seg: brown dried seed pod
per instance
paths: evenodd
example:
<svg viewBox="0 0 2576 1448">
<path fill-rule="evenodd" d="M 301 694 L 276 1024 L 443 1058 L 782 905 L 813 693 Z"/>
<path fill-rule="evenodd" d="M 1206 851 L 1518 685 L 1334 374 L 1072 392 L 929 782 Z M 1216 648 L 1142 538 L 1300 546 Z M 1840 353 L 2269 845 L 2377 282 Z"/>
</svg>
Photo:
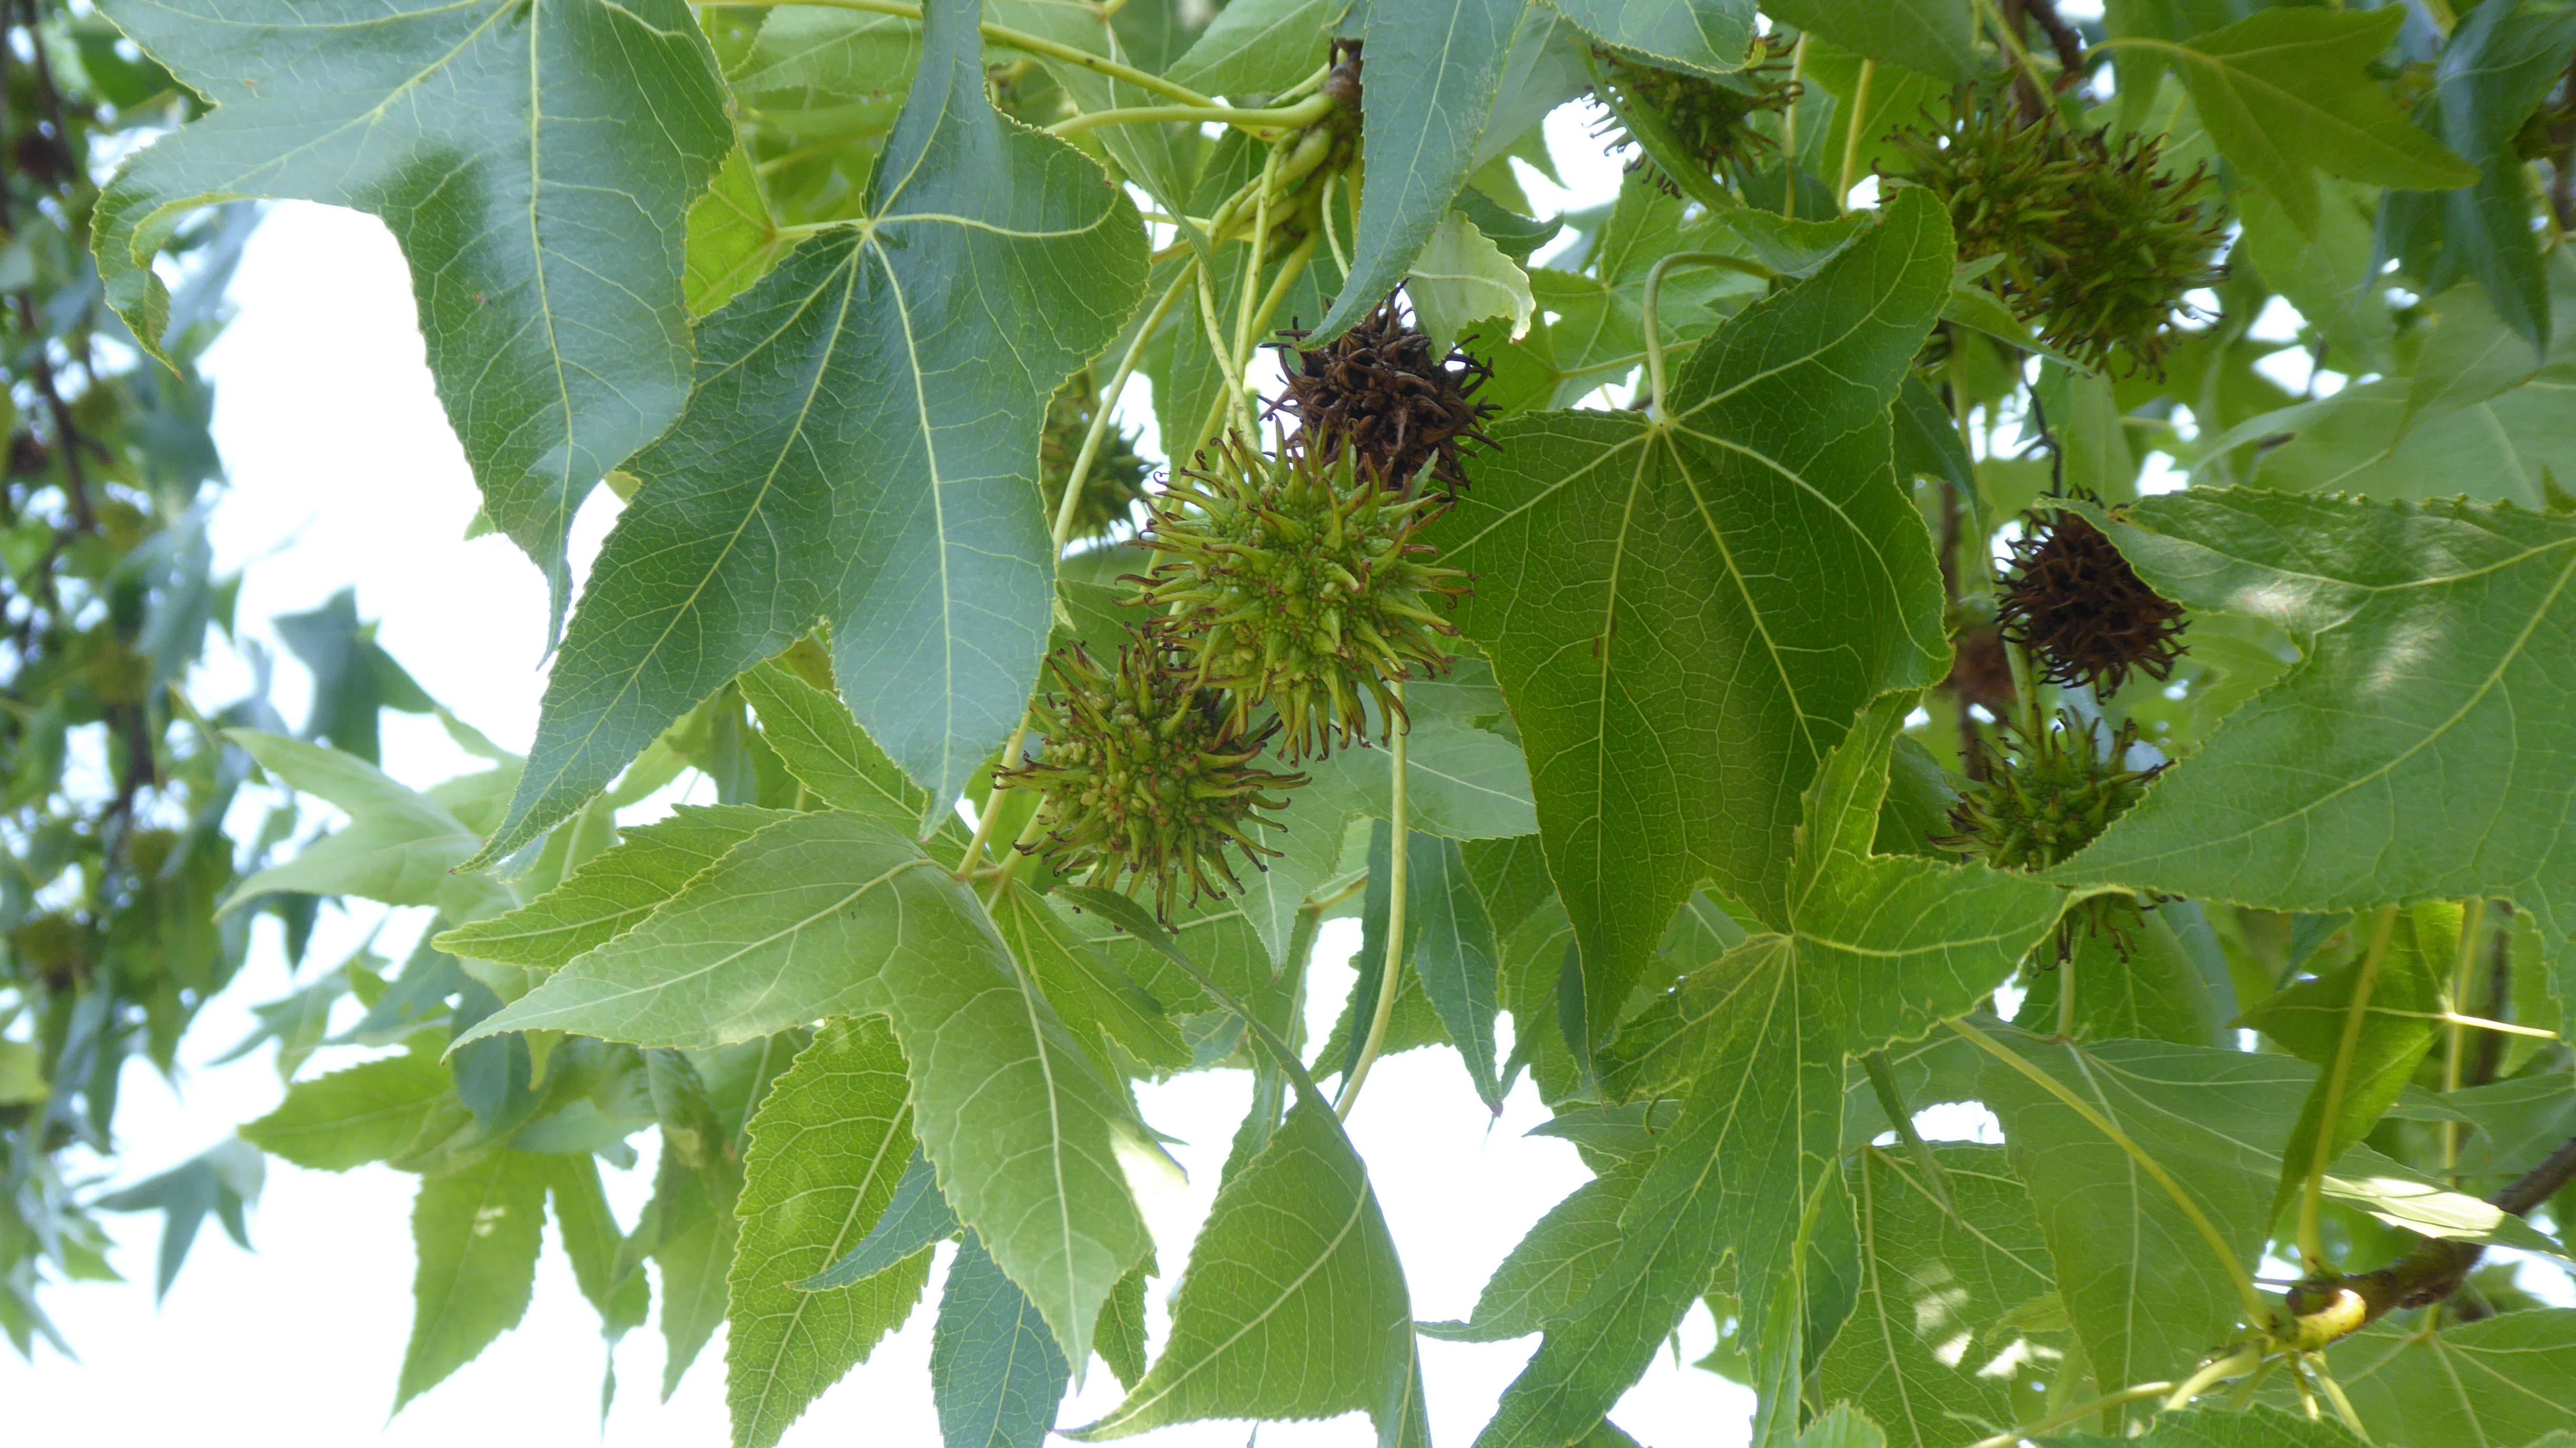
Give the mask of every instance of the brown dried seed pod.
<svg viewBox="0 0 2576 1448">
<path fill-rule="evenodd" d="M 1412 326 L 1392 293 L 1379 307 L 1339 339 L 1309 352 L 1281 344 L 1286 374 L 1285 392 L 1268 411 L 1294 419 L 1298 427 L 1287 442 L 1324 465 L 1349 454 L 1357 471 L 1390 488 L 1406 488 L 1428 466 L 1433 485 L 1450 497 L 1468 484 L 1462 461 L 1467 443 L 1492 445 L 1480 427 L 1495 409 L 1473 398 L 1492 369 L 1459 348 L 1436 358 L 1430 338 Z M 1282 335 L 1301 340 L 1307 333 L 1289 330 Z"/>
<path fill-rule="evenodd" d="M 2148 587 L 2107 536 L 2080 514 L 2025 514 L 2025 536 L 2012 545 L 2013 559 L 2002 580 L 1996 612 L 2002 637 L 2027 649 L 2043 679 L 2065 686 L 2086 682 L 2106 696 L 2123 686 L 2132 668 L 2162 682 L 2186 647 L 2177 641 L 2186 626 L 2181 606 Z"/>
</svg>

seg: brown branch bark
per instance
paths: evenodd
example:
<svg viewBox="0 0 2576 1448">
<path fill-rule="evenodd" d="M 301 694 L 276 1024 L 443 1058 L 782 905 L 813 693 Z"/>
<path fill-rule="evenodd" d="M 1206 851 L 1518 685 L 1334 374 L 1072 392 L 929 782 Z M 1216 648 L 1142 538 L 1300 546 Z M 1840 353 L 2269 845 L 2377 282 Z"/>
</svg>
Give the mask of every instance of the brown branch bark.
<svg viewBox="0 0 2576 1448">
<path fill-rule="evenodd" d="M 2432 1306 L 2456 1292 L 2483 1257 L 2484 1245 L 2429 1238 L 2387 1266 L 2360 1275 L 2306 1280 L 2289 1290 L 2284 1303 L 2292 1314 L 2305 1317 L 2331 1307 L 2341 1293 L 2348 1291 L 2360 1297 L 2364 1312 L 2343 1335 L 2358 1331 L 2392 1310 Z M 2537 1166 L 2489 1199 L 2494 1206 L 2521 1217 L 2576 1179 L 2576 1139 L 2571 1139 Z"/>
</svg>

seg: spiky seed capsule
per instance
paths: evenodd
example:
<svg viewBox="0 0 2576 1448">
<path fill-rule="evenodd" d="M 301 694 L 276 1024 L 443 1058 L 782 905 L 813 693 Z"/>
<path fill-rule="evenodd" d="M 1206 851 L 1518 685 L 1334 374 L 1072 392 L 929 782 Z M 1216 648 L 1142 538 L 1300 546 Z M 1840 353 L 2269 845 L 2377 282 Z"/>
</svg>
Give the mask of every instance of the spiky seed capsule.
<svg viewBox="0 0 2576 1448">
<path fill-rule="evenodd" d="M 1786 111 L 1802 95 L 1803 85 L 1790 78 L 1791 63 L 1785 49 L 1772 49 L 1766 39 L 1755 42 L 1761 59 L 1737 74 L 1732 84 L 1637 62 L 1597 46 L 1593 52 L 1614 113 L 1597 134 L 1613 152 L 1639 142 L 1625 116 L 1636 124 L 1659 126 L 1679 153 L 1712 177 L 1753 169 L 1778 148 L 1775 141 L 1752 124 L 1756 115 Z M 1648 169 L 1661 189 L 1678 195 L 1678 188 L 1646 154 L 1631 159 L 1628 170 Z"/>
<path fill-rule="evenodd" d="M 1998 869 L 2037 870 L 2055 865 L 2081 850 L 2138 800 L 2158 770 L 2129 770 L 2123 761 L 2139 735 L 2133 721 L 2112 732 L 2104 749 L 2098 724 L 2061 710 L 2057 718 L 2034 737 L 2022 726 L 2006 722 L 1987 779 L 1968 788 L 1950 814 L 1954 833 L 1933 842 L 1957 853 L 1980 857 Z"/>
<path fill-rule="evenodd" d="M 2220 280 L 2225 273 L 2210 260 L 2227 238 L 2224 216 L 2194 199 L 2212 181 L 2206 165 L 2178 177 L 2161 170 L 2161 139 L 2135 134 L 2114 139 L 2107 129 L 2074 134 L 2054 111 L 2026 124 L 1991 94 L 1980 92 L 1943 127 L 1898 132 L 1891 140 L 1900 158 L 1885 175 L 1932 191 L 1949 209 L 1962 263 L 2001 258 L 1987 280 L 2016 315 L 2035 323 L 2048 343 L 2098 371 L 2116 354 L 2137 368 L 2160 373 L 2162 353 L 2176 340 L 2175 317 L 2190 313 L 2187 293 Z"/>
<path fill-rule="evenodd" d="M 2057 864 L 2083 849 L 2137 802 L 2163 766 L 2133 771 L 2124 762 L 2139 736 L 2135 722 L 2125 722 L 2104 741 L 2098 723 L 2062 710 L 2036 737 L 2019 725 L 2004 723 L 1998 747 L 1988 746 L 1987 778 L 1968 787 L 1950 815 L 1954 832 L 1931 842 L 1956 853 L 1981 858 L 1996 868 L 2035 871 Z M 2073 951 L 2073 928 L 2079 920 L 2096 934 L 2108 934 L 2124 958 L 2142 916 L 2134 896 L 2107 894 L 2088 898 L 2060 922 L 2054 937 L 2054 958 L 2062 963 Z"/>
<path fill-rule="evenodd" d="M 1143 496 L 1152 468 L 1133 448 L 1138 433 L 1112 422 L 1105 431 L 1075 509 L 1072 538 L 1102 537 L 1115 525 L 1132 522 L 1131 505 Z M 1088 369 L 1076 373 L 1051 399 L 1041 439 L 1040 474 L 1042 496 L 1050 524 L 1061 506 L 1067 482 L 1100 403 L 1095 378 Z"/>
<path fill-rule="evenodd" d="M 1033 716 L 1045 740 L 1035 760 L 995 775 L 1001 787 L 1038 791 L 1043 836 L 1030 846 L 1068 870 L 1087 870 L 1086 883 L 1135 892 L 1138 883 L 1152 881 L 1157 916 L 1168 921 L 1178 888 L 1186 881 L 1194 899 L 1242 889 L 1224 853 L 1230 844 L 1257 868 L 1266 869 L 1261 857 L 1280 853 L 1247 834 L 1246 825 L 1277 826 L 1261 813 L 1284 808 L 1287 801 L 1270 793 L 1304 785 L 1305 775 L 1274 773 L 1255 764 L 1278 727 L 1276 719 L 1248 732 L 1213 693 L 1193 688 L 1150 643 L 1121 648 L 1114 672 L 1103 669 L 1079 643 L 1059 649 L 1049 657 L 1058 690 L 1044 697 Z"/>
<path fill-rule="evenodd" d="M 2043 679 L 2062 685 L 2087 683 L 2106 696 L 2121 687 L 2132 668 L 2163 682 L 2186 647 L 2177 640 L 2186 627 L 2181 607 L 2148 586 L 2105 534 L 2078 513 L 2024 514 L 2024 536 L 2012 544 L 2012 559 L 2002 580 L 1996 615 L 2003 638 L 2027 648 Z"/>
<path fill-rule="evenodd" d="M 1337 340 L 1310 352 L 1282 346 L 1286 389 L 1269 410 L 1297 423 L 1288 444 L 1327 464 L 1349 457 L 1359 472 L 1390 488 L 1407 488 L 1428 466 L 1433 482 L 1450 497 L 1468 485 L 1462 462 L 1467 443 L 1492 445 L 1480 428 L 1494 408 L 1473 398 L 1492 369 L 1459 348 L 1435 358 L 1430 338 L 1412 326 L 1392 293 L 1377 309 Z"/>
<path fill-rule="evenodd" d="M 1299 759 L 1363 737 L 1367 700 L 1391 727 L 1405 716 L 1389 685 L 1449 662 L 1439 640 L 1458 632 L 1440 613 L 1466 592 L 1468 574 L 1427 562 L 1434 550 L 1416 536 L 1446 505 L 1426 492 L 1388 489 L 1357 474 L 1347 451 L 1329 466 L 1302 452 L 1267 458 L 1240 438 L 1228 438 L 1214 465 L 1179 471 L 1157 499 L 1144 542 L 1159 558 L 1134 602 L 1159 614 L 1152 625 L 1194 687 L 1228 691 L 1235 727 L 1243 729 L 1253 707 L 1269 703 L 1284 722 L 1287 755 Z"/>
</svg>

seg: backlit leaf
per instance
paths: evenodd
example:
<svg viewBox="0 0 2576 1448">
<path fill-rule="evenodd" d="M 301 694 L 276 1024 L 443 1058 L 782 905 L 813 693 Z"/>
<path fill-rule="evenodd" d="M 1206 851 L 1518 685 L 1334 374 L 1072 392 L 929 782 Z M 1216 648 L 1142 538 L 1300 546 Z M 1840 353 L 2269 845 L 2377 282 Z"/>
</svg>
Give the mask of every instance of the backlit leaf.
<svg viewBox="0 0 2576 1448">
<path fill-rule="evenodd" d="M 554 667 L 526 777 L 484 859 L 499 858 L 571 812 L 670 723 L 740 673 L 826 622 L 850 707 L 871 738 L 937 801 L 952 800 L 1019 719 L 1045 647 L 1053 577 L 1035 478 L 1045 402 L 1066 375 L 1105 347 L 1141 293 L 1145 242 L 1132 205 L 1078 151 L 1007 124 L 988 105 L 972 0 L 932 0 L 924 28 L 923 70 L 877 169 L 863 220 L 817 233 L 700 327 L 698 387 L 672 430 L 628 465 L 644 486 L 608 537 Z"/>
<path fill-rule="evenodd" d="M 1931 684 L 1944 667 L 1940 587 L 1927 532 L 1895 481 L 1890 409 L 1913 353 L 1947 293 L 1952 251 L 1946 219 L 1927 195 L 1912 190 L 1896 196 L 1883 221 L 1806 282 L 1752 306 L 1700 345 L 1673 375 L 1672 423 L 1603 412 L 1546 413 L 1497 426 L 1498 452 L 1478 463 L 1475 488 L 1432 530 L 1448 561 L 1479 574 L 1479 587 L 1457 619 L 1493 662 L 1525 744 L 1551 873 L 1582 940 L 1587 1009 L 1603 1026 L 1613 1019 L 1672 912 L 1701 878 L 1779 921 L 1799 796 L 1863 703 L 1885 689 Z"/>
<path fill-rule="evenodd" d="M 754 1117 L 738 1206 L 739 1238 L 729 1272 L 727 1394 L 736 1445 L 769 1448 L 818 1395 L 866 1357 L 884 1335 L 900 1326 L 922 1294 L 929 1264 L 926 1252 L 911 1254 L 898 1268 L 829 1292 L 807 1292 L 794 1286 L 851 1250 L 885 1212 L 914 1153 L 903 1055 L 883 1017 L 863 1017 L 826 1026 L 778 1081 Z"/>
<path fill-rule="evenodd" d="M 691 342 L 681 287 L 687 206 L 734 143 L 712 59 L 690 9 L 674 0 L 601 5 L 579 0 L 472 0 L 463 4 L 290 3 L 286 0 L 120 0 L 107 9 L 117 26 L 216 108 L 132 159 L 102 195 L 94 243 L 109 298 L 148 347 L 159 347 L 171 304 L 149 264 L 182 218 L 197 206 L 238 197 L 298 198 L 357 208 L 384 218 L 405 248 L 438 393 L 483 492 L 485 511 L 545 572 L 557 621 L 569 594 L 565 544 L 574 513 L 600 478 L 669 425 L 690 390 Z"/>
</svg>

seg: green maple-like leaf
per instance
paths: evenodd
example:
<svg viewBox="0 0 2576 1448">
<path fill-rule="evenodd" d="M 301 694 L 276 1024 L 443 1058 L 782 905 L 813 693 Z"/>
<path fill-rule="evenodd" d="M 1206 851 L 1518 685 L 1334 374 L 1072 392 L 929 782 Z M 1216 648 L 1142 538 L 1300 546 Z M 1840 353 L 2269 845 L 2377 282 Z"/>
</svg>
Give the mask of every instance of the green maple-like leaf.
<svg viewBox="0 0 2576 1448">
<path fill-rule="evenodd" d="M 971 1232 L 950 1267 L 933 1333 L 930 1367 L 933 1396 L 945 1448 L 1042 1448 L 1071 1377 L 1071 1368 L 1026 1294 L 1005 1275 Z"/>
<path fill-rule="evenodd" d="M 527 994 L 458 1037 L 458 1044 L 512 1030 L 558 1029 L 646 1046 L 705 1048 L 753 1039 L 802 1023 L 882 1006 L 880 971 L 894 957 L 1007 958 L 972 895 L 904 836 L 873 820 L 836 810 L 784 816 L 740 841 L 718 861 L 695 874 L 640 925 L 560 968 Z"/>
<path fill-rule="evenodd" d="M 503 1150 L 461 1171 L 424 1179 L 414 1205 L 413 1226 L 418 1258 L 414 1281 L 415 1317 L 398 1384 L 396 1410 L 470 1361 L 503 1332 L 517 1325 L 530 1300 L 542 1234 L 550 1165 L 545 1157 Z"/>
<path fill-rule="evenodd" d="M 729 1272 L 727 1392 L 736 1446 L 770 1448 L 813 1399 L 857 1364 L 911 1312 L 926 1283 L 930 1257 L 920 1251 L 862 1282 L 826 1292 L 800 1291 L 794 1284 L 839 1259 L 869 1233 L 890 1203 L 914 1153 L 904 1056 L 884 1018 L 867 1017 L 826 1026 L 773 1088 L 754 1117 L 738 1205 L 739 1238 Z"/>
<path fill-rule="evenodd" d="M 2405 15 L 2397 10 L 2348 11 L 2287 7 L 2270 9 L 2178 44 L 2135 35 L 2123 40 L 2179 70 L 2204 127 L 2225 156 L 2274 197 L 2302 232 L 2315 233 L 2319 215 L 2316 170 L 2376 185 L 2438 191 L 2476 181 L 2478 172 L 2413 125 L 2381 85 L 2363 72 L 2393 41 Z"/>
<path fill-rule="evenodd" d="M 1899 1448 L 1949 1448 L 2043 1415 L 2045 1404 L 2034 1375 L 2061 1360 L 2019 1324 L 2016 1313 L 2054 1290 L 2050 1262 L 2026 1193 L 2005 1167 L 2001 1147 L 1948 1145 L 1936 1150 L 1943 1174 L 1939 1197 L 1912 1161 L 1872 1147 L 1863 1149 L 1848 1172 L 1858 1229 L 1860 1286 L 1853 1310 L 1818 1363 L 1818 1391 L 1825 1399 L 1849 1398 L 1882 1422 Z"/>
<path fill-rule="evenodd" d="M 747 805 L 683 806 L 668 818 L 627 831 L 622 842 L 586 862 L 556 888 L 519 909 L 448 931 L 435 938 L 436 948 L 461 957 L 541 970 L 555 969 L 633 929 L 695 877 L 763 827 L 789 817 L 786 813 Z"/>
<path fill-rule="evenodd" d="M 1757 935 L 1683 982 L 1664 1030 L 1696 1064 L 1682 1104 L 1621 1218 L 1622 1243 L 1575 1315 L 1553 1328 L 1479 1440 L 1480 1448 L 1564 1442 L 1587 1430 L 1634 1381 L 1730 1250 L 1738 1263 L 1742 1317 L 1763 1398 L 1755 1441 L 1772 1442 L 1794 1430 L 1807 1267 L 1801 1227 L 1840 1155 L 1847 1058 L 1913 1036 L 1966 1011 L 2003 979 L 2058 918 L 2061 896 L 2027 876 L 1870 854 L 1888 778 L 1889 754 L 1911 696 L 1895 695 L 1871 707 L 1813 783 L 1785 893 L 1787 931 Z"/>
<path fill-rule="evenodd" d="M 2508 898 L 2531 914 L 2562 957 L 2576 922 L 2576 838 L 2562 827 L 2576 801 L 2576 692 L 2563 647 L 2576 625 L 2576 519 L 2459 502 L 2390 504 L 2242 489 L 2187 492 L 2146 500 L 2113 517 L 2109 533 L 2151 584 L 2190 607 L 2262 617 L 2287 629 L 2305 656 L 2285 677 L 2236 712 L 2201 751 L 2177 763 L 2136 808 L 2055 875 L 2070 882 L 2109 882 L 2274 909 L 2325 912 L 2420 899 Z"/>
<path fill-rule="evenodd" d="M 405 1054 L 357 1065 L 290 1086 L 278 1108 L 241 1128 L 243 1138 L 266 1152 L 308 1169 L 340 1171 L 395 1156 L 412 1143 L 437 1103 L 448 1099 L 454 1086 L 449 1069 L 430 1055 Z"/>
<path fill-rule="evenodd" d="M 2576 1414 L 2576 1309 L 2531 1309 L 2448 1326 L 2436 1332 L 2381 1322 L 2329 1349 L 2327 1363 L 2378 1442 L 2404 1444 L 2529 1444 L 2541 1448 L 2553 1430 L 2563 1435 Z"/>
<path fill-rule="evenodd" d="M 682 293 L 684 213 L 734 141 L 711 56 L 692 12 L 678 0 L 474 0 L 460 4 L 293 3 L 289 0 L 117 0 L 109 18 L 216 109 L 132 159 L 101 195 L 93 242 L 108 299 L 156 352 L 170 316 L 170 300 L 149 265 L 182 218 L 200 205 L 241 197 L 297 198 L 354 207 L 385 219 L 409 260 L 431 372 L 484 496 L 486 513 L 545 571 L 557 620 L 569 592 L 565 545 L 573 515 L 596 482 L 669 425 L 690 390 L 691 342 Z"/>
<path fill-rule="evenodd" d="M 1749 0 L 1583 0 L 1568 0 L 1557 7 L 1598 41 L 1662 67 L 1724 76 L 1743 69 L 1754 31 L 1755 5 Z"/>
<path fill-rule="evenodd" d="M 1104 349 L 1139 297 L 1145 273 L 1144 234 L 1133 207 L 1079 151 L 1006 122 L 989 107 L 972 0 L 933 0 L 926 15 L 922 71 L 877 168 L 863 219 L 817 233 L 700 327 L 697 389 L 671 431 L 628 465 L 643 486 L 608 538 L 550 678 L 531 761 L 508 816 L 477 863 L 499 858 L 574 811 L 672 721 L 746 669 L 826 623 L 852 711 L 889 756 L 936 801 L 952 800 L 1020 718 L 1047 642 L 1053 560 L 1037 487 L 1038 439 L 1047 400 L 1068 373 Z"/>
<path fill-rule="evenodd" d="M 1363 1409 L 1376 1418 L 1382 1448 L 1405 1448 L 1425 1442 L 1409 1296 L 1396 1250 L 1359 1157 L 1321 1097 L 1306 1096 L 1272 1134 L 1266 1148 L 1222 1187 L 1182 1278 L 1166 1350 L 1116 1410 L 1070 1437 L 1097 1442 L 1206 1418 L 1315 1419 Z"/>
<path fill-rule="evenodd" d="M 1368 182 L 1352 246 L 1350 274 L 1330 309 L 1303 345 L 1320 347 L 1348 330 L 1404 280 L 1471 172 L 1526 5 L 1525 0 L 1417 0 L 1368 9 L 1364 38 L 1366 61 L 1361 159 Z"/>
<path fill-rule="evenodd" d="M 1698 346 L 1671 379 L 1670 420 L 1597 412 L 1548 413 L 1496 427 L 1498 452 L 1478 464 L 1475 488 L 1431 531 L 1445 558 L 1481 579 L 1457 619 L 1493 661 L 1523 738 L 1551 872 L 1582 942 L 1586 1012 L 1597 1033 L 1613 1021 L 1674 910 L 1701 879 L 1780 923 L 1800 796 L 1863 704 L 1883 691 L 1932 684 L 1944 668 L 1940 583 L 1925 526 L 1896 481 L 1891 408 L 1915 352 L 1949 290 L 1952 245 L 1946 216 L 1926 194 L 1900 191 L 1880 221 L 1808 281 L 1753 305 Z"/>
<path fill-rule="evenodd" d="M 1986 72 L 1990 65 L 1979 47 L 1971 5 L 1965 0 L 1773 0 L 1762 7 L 1772 18 L 1803 31 L 1811 30 L 1847 50 L 1927 76 L 1955 82 L 1973 82 Z"/>
<path fill-rule="evenodd" d="M 228 910 L 271 891 L 299 891 L 322 895 L 353 895 L 398 906 L 436 905 L 451 919 L 473 919 L 516 904 L 508 887 L 488 878 L 456 875 L 453 871 L 476 847 L 475 835 L 434 799 L 397 782 L 372 765 L 334 749 L 250 730 L 233 730 L 228 736 L 288 785 L 329 802 L 350 816 L 349 824 L 238 884 L 220 907 Z"/>
</svg>

